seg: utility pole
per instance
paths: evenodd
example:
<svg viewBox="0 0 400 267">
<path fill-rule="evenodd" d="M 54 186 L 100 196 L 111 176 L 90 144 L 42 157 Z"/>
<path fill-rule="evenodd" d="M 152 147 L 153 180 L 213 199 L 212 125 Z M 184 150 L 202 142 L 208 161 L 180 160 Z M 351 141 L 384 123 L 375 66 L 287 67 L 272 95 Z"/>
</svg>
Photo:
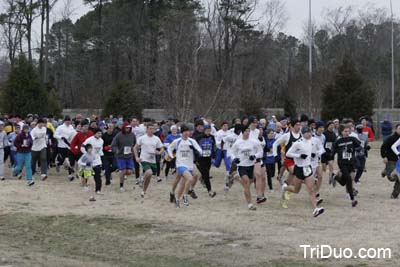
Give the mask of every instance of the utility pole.
<svg viewBox="0 0 400 267">
<path fill-rule="evenodd" d="M 312 100 L 312 57 L 313 41 L 312 22 L 312 2 L 313 1 L 309 0 L 309 27 L 308 31 L 309 35 L 309 83 L 308 94 L 309 100 L 308 98 L 309 112 L 309 116 L 313 117 Z"/>
<path fill-rule="evenodd" d="M 391 16 L 391 47 L 392 61 L 391 65 L 392 77 L 392 85 L 391 83 L 392 89 L 391 87 L 392 99 L 391 108 L 394 109 L 395 101 L 394 89 L 395 85 L 394 78 L 394 18 L 393 13 L 392 0 L 390 0 Z"/>
</svg>

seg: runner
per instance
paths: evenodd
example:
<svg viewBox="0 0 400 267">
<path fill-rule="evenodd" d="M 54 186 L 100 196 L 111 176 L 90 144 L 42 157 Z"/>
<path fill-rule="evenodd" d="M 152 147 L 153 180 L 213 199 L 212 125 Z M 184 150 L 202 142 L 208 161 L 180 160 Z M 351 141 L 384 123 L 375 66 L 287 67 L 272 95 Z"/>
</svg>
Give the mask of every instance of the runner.
<svg viewBox="0 0 400 267">
<path fill-rule="evenodd" d="M 81 120 L 77 126 L 76 131 L 76 133 L 74 137 L 70 143 L 70 149 L 69 158 L 70 166 L 73 170 L 75 166 L 75 162 L 76 162 L 81 158 L 82 154 L 82 145 L 89 137 L 93 136 L 93 132 L 89 129 L 89 124 L 88 120 L 84 119 L 86 120 Z"/>
<path fill-rule="evenodd" d="M 251 184 L 254 180 L 254 166 L 257 159 L 262 158 L 263 154 L 263 149 L 259 142 L 254 140 L 250 138 L 250 127 L 242 127 L 242 137 L 237 140 L 234 144 L 232 148 L 232 155 L 234 159 L 234 163 L 238 166 L 238 172 L 240 177 L 240 181 L 244 189 L 244 193 L 247 204 L 248 210 L 256 210 L 256 207 L 252 203 L 251 193 L 250 188 Z"/>
<path fill-rule="evenodd" d="M 112 144 L 113 140 L 117 133 L 114 130 L 113 124 L 109 124 L 105 127 L 106 131 L 107 132 L 103 133 L 102 138 L 104 142 L 103 147 L 103 153 L 104 155 L 102 159 L 103 167 L 105 174 L 106 181 L 105 184 L 107 186 L 111 184 L 112 176 L 112 172 L 116 171 L 118 169 L 118 165 L 116 159 L 116 158 L 112 149 Z"/>
<path fill-rule="evenodd" d="M 326 152 L 323 155 L 321 161 L 323 165 L 323 170 L 325 173 L 328 165 L 329 173 L 329 184 L 335 187 L 336 183 L 334 169 L 334 158 L 333 145 L 337 139 L 337 135 L 335 133 L 335 123 L 332 121 L 328 121 L 326 125 L 326 129 L 324 133 L 325 139 L 324 148 Z"/>
<path fill-rule="evenodd" d="M 19 125 L 15 123 L 14 128 L 14 132 L 13 132 L 8 135 L 8 142 L 10 145 L 10 151 L 11 167 L 14 168 L 17 166 L 17 149 L 14 143 L 15 140 L 17 136 L 21 133 L 21 129 Z M 17 179 L 21 179 L 23 175 L 19 174 Z"/>
<path fill-rule="evenodd" d="M 326 138 L 324 134 L 324 124 L 322 121 L 318 121 L 315 123 L 316 131 L 315 129 L 315 134 L 313 136 L 313 153 L 318 154 L 321 156 L 312 158 L 312 164 L 314 176 L 316 180 L 316 184 L 315 189 L 316 187 L 316 193 L 317 203 L 322 203 L 323 200 L 320 196 L 320 189 L 322 184 L 323 178 L 323 173 L 322 159 L 324 156 L 326 152 L 324 146 Z"/>
<path fill-rule="evenodd" d="M 360 141 L 354 137 L 350 135 L 351 127 L 342 125 L 340 129 L 339 128 L 340 137 L 334 144 L 333 149 L 334 153 L 338 155 L 338 164 L 341 174 L 336 177 L 337 180 L 343 181 L 342 184 L 345 184 L 347 192 L 349 195 L 352 202 L 352 207 L 356 207 L 359 201 L 355 200 L 352 175 L 355 171 L 355 151 L 360 148 Z"/>
<path fill-rule="evenodd" d="M 124 122 L 122 128 L 121 132 L 116 135 L 112 142 L 111 147 L 112 145 L 112 150 L 117 158 L 118 163 L 118 167 L 120 171 L 120 192 L 125 192 L 124 185 L 125 176 L 129 176 L 132 172 L 134 168 L 133 155 L 133 148 L 136 144 L 136 138 L 133 132 L 132 133 L 132 128 L 129 122 Z"/>
<path fill-rule="evenodd" d="M 275 175 L 275 167 L 276 161 L 274 156 L 273 155 L 273 145 L 276 140 L 274 136 L 275 136 L 275 133 L 273 129 L 270 128 L 266 130 L 266 141 L 265 139 L 266 144 L 264 148 L 264 163 L 266 167 L 267 173 L 268 184 L 270 193 L 274 192 L 272 182 L 272 180 Z"/>
<path fill-rule="evenodd" d="M 31 150 L 33 141 L 29 133 L 29 126 L 24 124 L 23 131 L 15 138 L 14 144 L 17 149 L 17 165 L 12 169 L 13 176 L 19 176 L 21 173 L 23 168 L 25 167 L 27 186 L 31 186 L 35 184 L 32 174 L 32 163 Z"/>
<path fill-rule="evenodd" d="M 227 193 L 233 184 L 233 181 L 240 178 L 237 171 L 237 164 L 233 162 L 232 148 L 234 143 L 236 142 L 241 135 L 242 128 L 242 124 L 235 124 L 234 129 L 233 127 L 233 132 L 226 136 L 223 140 L 227 149 L 227 155 L 231 160 L 231 166 L 228 177 L 225 177 L 225 181 L 224 190 Z"/>
<path fill-rule="evenodd" d="M 33 141 L 32 150 L 32 170 L 33 176 L 36 171 L 36 167 L 38 163 L 40 164 L 41 174 L 40 174 L 42 182 L 47 179 L 47 147 L 46 140 L 47 128 L 45 127 L 45 123 L 43 119 L 39 119 L 36 127 L 30 133 Z"/>
<path fill-rule="evenodd" d="M 156 155 L 160 155 L 163 153 L 164 149 L 161 141 L 158 137 L 154 135 L 155 129 L 155 125 L 150 123 L 147 126 L 147 133 L 138 139 L 134 147 L 134 154 L 137 162 L 138 162 L 142 165 L 144 174 L 144 183 L 143 190 L 140 197 L 144 198 L 148 188 L 152 175 L 157 173 L 156 159 Z M 140 148 L 141 152 L 140 157 L 138 152 Z"/>
<path fill-rule="evenodd" d="M 202 154 L 202 150 L 195 140 L 189 137 L 190 133 L 189 127 L 185 125 L 181 125 L 181 133 L 182 137 L 173 141 L 168 147 L 168 153 L 172 159 L 174 151 L 176 151 L 176 169 L 178 174 L 175 182 L 173 186 L 171 194 L 174 194 L 177 183 L 181 182 L 181 186 L 177 193 L 175 197 L 176 208 L 180 208 L 180 202 L 181 197 L 184 205 L 189 205 L 188 198 L 188 194 L 191 187 L 194 181 L 193 175 L 194 163 L 194 155 L 195 153 L 199 155 Z"/>
<path fill-rule="evenodd" d="M 95 184 L 94 177 L 95 173 L 92 166 L 95 162 L 96 158 L 93 154 L 93 149 L 92 145 L 89 143 L 84 146 L 85 152 L 82 156 L 78 161 L 78 164 L 80 168 L 79 172 L 79 176 L 83 178 L 82 181 L 82 185 L 85 186 L 85 192 L 86 190 L 90 191 L 91 195 L 89 199 L 89 201 L 96 201 L 94 194 L 95 194 Z M 86 185 L 90 185 L 87 189 Z"/>
<path fill-rule="evenodd" d="M 288 185 L 284 183 L 282 186 L 282 195 L 283 201 L 287 200 L 286 190 L 293 193 L 299 193 L 303 182 L 306 185 L 311 203 L 314 209 L 313 214 L 314 217 L 317 217 L 324 212 L 324 207 L 318 207 L 315 190 L 315 182 L 312 169 L 311 162 L 312 158 L 321 156 L 313 153 L 313 148 L 312 133 L 310 127 L 304 126 L 301 131 L 303 137 L 298 141 L 293 143 L 289 149 L 286 154 L 288 157 L 293 158 L 295 163 L 294 170 L 294 174 L 293 185 Z"/>
<path fill-rule="evenodd" d="M 5 125 L 6 124 L 2 121 L 0 121 L 0 180 L 5 180 L 5 169 L 4 164 L 5 166 L 5 161 L 4 156 L 5 156 L 4 152 L 6 147 L 9 147 L 8 138 L 7 139 L 7 134 L 4 129 Z"/>
<path fill-rule="evenodd" d="M 92 146 L 94 159 L 91 165 L 94 171 L 95 189 L 96 194 L 101 195 L 103 194 L 101 190 L 102 190 L 102 182 L 101 178 L 102 164 L 101 158 L 104 154 L 103 153 L 103 144 L 104 142 L 101 137 L 102 137 L 102 132 L 100 128 L 94 130 L 94 136 L 92 136 L 85 140 L 81 147 L 81 150 L 82 154 L 86 152 L 85 147 L 88 143 Z"/>
<path fill-rule="evenodd" d="M 368 137 L 369 136 L 364 133 L 363 132 L 363 124 L 359 124 L 355 126 L 358 134 L 358 139 L 360 140 L 361 144 L 361 148 L 357 150 L 355 156 L 357 172 L 356 170 L 355 180 L 355 183 L 358 184 L 360 183 L 360 180 L 365 168 L 366 164 L 367 154 L 371 147 L 370 148 Z"/>
<path fill-rule="evenodd" d="M 398 174 L 396 171 L 396 164 L 398 160 L 398 155 L 392 150 L 392 146 L 400 139 L 400 124 L 395 125 L 395 132 L 385 140 L 381 146 L 380 151 L 381 156 L 385 165 L 385 169 L 382 172 L 382 178 L 387 177 L 389 181 L 394 182 L 393 192 L 391 194 L 391 199 L 397 199 L 400 193 L 400 179 Z"/>
<path fill-rule="evenodd" d="M 169 145 L 175 140 L 181 137 L 181 135 L 177 133 L 178 129 L 176 125 L 172 125 L 170 128 L 171 134 L 167 135 L 166 140 L 165 138 L 164 144 L 165 150 L 167 150 Z M 168 153 L 166 153 L 165 158 L 165 165 L 166 163 L 165 172 L 165 178 L 168 179 L 169 171 L 175 169 L 175 165 L 176 159 L 175 157 L 171 158 Z"/>
<path fill-rule="evenodd" d="M 211 128 L 209 124 L 204 127 L 204 133 L 198 136 L 196 140 L 202 150 L 202 152 L 196 159 L 197 166 L 201 174 L 201 178 L 207 190 L 210 197 L 212 198 L 216 196 L 216 192 L 212 191 L 210 179 L 210 171 L 212 159 L 215 158 L 215 153 L 216 142 L 215 138 L 211 134 Z M 226 149 L 225 152 L 226 155 Z"/>
<path fill-rule="evenodd" d="M 70 149 L 70 143 L 74 137 L 76 133 L 76 132 L 72 125 L 71 124 L 71 119 L 69 116 L 65 116 L 63 124 L 57 128 L 54 134 L 54 138 L 56 138 L 58 142 L 58 146 L 57 149 L 58 154 L 57 159 L 58 157 L 56 168 L 58 173 L 60 171 L 60 167 L 69 156 L 70 154 L 69 147 Z M 74 169 L 69 166 L 68 169 L 68 179 L 71 181 L 75 180 L 74 179 Z"/>
<path fill-rule="evenodd" d="M 225 121 L 221 123 L 221 128 L 217 133 L 215 137 L 216 145 L 216 149 L 215 158 L 213 162 L 213 165 L 217 168 L 219 168 L 221 164 L 222 159 L 224 160 L 225 168 L 226 172 L 225 179 L 226 182 L 228 175 L 229 177 L 229 172 L 231 165 L 231 159 L 230 159 L 228 154 L 227 153 L 227 148 L 223 138 L 225 138 L 230 134 L 229 130 L 229 126 L 227 122 Z"/>
</svg>

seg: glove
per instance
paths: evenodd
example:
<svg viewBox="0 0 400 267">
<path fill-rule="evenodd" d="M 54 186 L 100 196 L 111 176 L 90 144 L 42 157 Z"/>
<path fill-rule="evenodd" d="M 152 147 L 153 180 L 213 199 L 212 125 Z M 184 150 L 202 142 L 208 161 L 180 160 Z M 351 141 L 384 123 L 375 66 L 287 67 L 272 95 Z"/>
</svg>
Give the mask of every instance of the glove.
<svg viewBox="0 0 400 267">
<path fill-rule="evenodd" d="M 104 149 L 106 151 L 110 151 L 111 150 L 111 146 L 105 146 Z"/>
<path fill-rule="evenodd" d="M 89 167 L 92 165 L 89 161 L 87 164 L 86 162 L 86 166 Z"/>
<path fill-rule="evenodd" d="M 368 146 L 367 144 L 366 149 L 368 152 L 371 148 L 371 146 L 369 145 Z"/>
<path fill-rule="evenodd" d="M 311 155 L 312 158 L 315 158 L 316 156 L 315 152 L 314 154 L 313 152 Z"/>
<path fill-rule="evenodd" d="M 301 154 L 300 157 L 303 159 L 305 159 L 309 156 L 305 154 Z"/>
<path fill-rule="evenodd" d="M 194 150 L 194 146 L 192 145 L 189 146 L 190 149 Z"/>
<path fill-rule="evenodd" d="M 270 148 L 266 148 L 265 151 L 266 152 L 268 153 L 272 150 Z"/>
<path fill-rule="evenodd" d="M 253 161 L 257 158 L 253 155 L 252 155 L 248 158 L 252 161 Z"/>
<path fill-rule="evenodd" d="M 236 164 L 239 164 L 240 163 L 240 159 L 236 158 L 232 161 Z"/>
<path fill-rule="evenodd" d="M 68 143 L 68 140 L 64 137 L 62 137 L 62 140 L 66 143 Z"/>
</svg>

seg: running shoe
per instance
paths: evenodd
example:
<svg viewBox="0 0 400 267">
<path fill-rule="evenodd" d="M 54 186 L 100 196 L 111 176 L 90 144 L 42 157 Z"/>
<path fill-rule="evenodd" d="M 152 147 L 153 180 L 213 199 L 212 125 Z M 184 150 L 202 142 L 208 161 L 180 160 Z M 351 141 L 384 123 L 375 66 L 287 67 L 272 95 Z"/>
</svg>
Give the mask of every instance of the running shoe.
<svg viewBox="0 0 400 267">
<path fill-rule="evenodd" d="M 227 192 L 225 193 L 229 192 L 229 187 L 230 186 L 226 185 L 224 187 L 224 192 Z"/>
<path fill-rule="evenodd" d="M 89 187 L 88 186 L 84 186 L 83 189 L 84 192 L 88 192 L 89 191 Z"/>
<path fill-rule="evenodd" d="M 281 207 L 285 209 L 287 209 L 288 208 L 287 203 L 287 201 L 285 200 L 281 200 Z"/>
<path fill-rule="evenodd" d="M 398 196 L 394 196 L 392 193 L 390 198 L 393 199 L 398 199 Z"/>
<path fill-rule="evenodd" d="M 188 197 L 184 195 L 182 198 L 183 202 L 184 205 L 187 206 L 189 205 L 188 198 Z"/>
<path fill-rule="evenodd" d="M 163 180 L 159 177 L 156 178 L 157 180 L 156 179 L 157 183 L 163 182 L 161 181 Z"/>
<path fill-rule="evenodd" d="M 103 195 L 105 194 L 100 191 L 96 191 L 96 194 L 99 195 Z"/>
<path fill-rule="evenodd" d="M 212 198 L 214 198 L 216 196 L 216 192 L 214 190 L 213 192 L 209 192 L 209 196 Z"/>
<path fill-rule="evenodd" d="M 382 172 L 381 170 L 381 177 L 384 178 L 386 177 L 386 173 L 384 169 Z"/>
<path fill-rule="evenodd" d="M 261 204 L 267 201 L 267 198 L 265 197 L 261 197 L 263 198 L 257 198 L 256 202 L 257 204 Z"/>
<path fill-rule="evenodd" d="M 3 181 L 5 180 L 5 177 L 0 177 L 0 180 Z"/>
<path fill-rule="evenodd" d="M 320 206 L 322 204 L 323 200 L 324 199 L 319 198 L 318 200 L 317 198 L 317 206 Z"/>
<path fill-rule="evenodd" d="M 146 193 L 142 191 L 140 195 L 142 199 L 143 197 L 144 199 L 145 194 Z"/>
<path fill-rule="evenodd" d="M 257 209 L 253 204 L 249 204 L 248 206 L 248 210 L 253 211 L 255 211 Z"/>
<path fill-rule="evenodd" d="M 270 193 L 274 193 L 275 192 L 274 189 L 270 189 L 269 192 Z"/>
<path fill-rule="evenodd" d="M 188 193 L 193 199 L 197 199 L 198 197 L 194 190 L 190 190 Z"/>
<path fill-rule="evenodd" d="M 69 176 L 68 174 L 68 178 L 71 183 L 75 178 L 74 175 L 70 174 Z"/>
<path fill-rule="evenodd" d="M 36 183 L 32 180 L 30 181 L 28 181 L 27 184 L 28 186 L 32 186 Z"/>
<path fill-rule="evenodd" d="M 176 202 L 175 194 L 171 192 L 170 193 L 170 203 L 172 203 Z"/>
<path fill-rule="evenodd" d="M 125 188 L 124 187 L 120 187 L 120 193 L 121 193 L 125 192 Z"/>
<path fill-rule="evenodd" d="M 316 208 L 313 213 L 313 217 L 317 217 L 323 213 L 324 212 L 324 208 L 322 207 L 318 207 L 320 208 Z"/>
<path fill-rule="evenodd" d="M 95 196 L 91 196 L 89 199 L 90 202 L 93 202 L 97 200 L 93 197 Z"/>
<path fill-rule="evenodd" d="M 44 181 L 49 177 L 45 174 L 42 174 L 41 176 L 41 180 Z"/>
<path fill-rule="evenodd" d="M 356 207 L 358 205 L 358 201 L 357 200 L 353 200 L 352 203 L 352 207 Z"/>
<path fill-rule="evenodd" d="M 353 191 L 353 195 L 356 197 L 359 193 L 359 191 L 358 190 L 354 188 Z"/>
</svg>

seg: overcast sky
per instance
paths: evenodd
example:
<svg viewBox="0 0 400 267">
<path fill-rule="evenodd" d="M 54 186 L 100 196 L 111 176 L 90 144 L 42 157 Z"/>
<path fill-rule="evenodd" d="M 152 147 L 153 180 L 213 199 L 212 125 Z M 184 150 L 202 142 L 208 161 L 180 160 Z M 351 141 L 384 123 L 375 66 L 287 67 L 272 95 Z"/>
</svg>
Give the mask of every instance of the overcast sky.
<svg viewBox="0 0 400 267">
<path fill-rule="evenodd" d="M 291 35 L 293 35 L 299 38 L 303 37 L 303 28 L 308 19 L 308 4 L 309 0 L 280 0 L 285 3 L 287 12 L 289 18 L 283 31 Z M 372 5 L 378 8 L 387 8 L 389 14 L 390 8 L 390 0 L 312 0 L 313 10 L 313 19 L 318 25 L 322 20 L 324 10 L 342 6 L 347 6 L 351 4 L 356 9 L 364 8 L 369 5 Z M 74 11 L 74 13 L 72 17 L 74 21 L 81 16 L 90 10 L 90 6 L 84 5 L 82 0 L 72 0 L 72 4 Z M 59 20 L 62 16 L 62 12 L 64 8 L 66 0 L 59 0 L 53 10 L 53 15 L 52 20 L 54 21 Z M 396 18 L 400 16 L 400 0 L 393 0 L 393 10 Z M 38 19 L 34 31 L 34 36 L 38 37 L 40 32 L 39 30 Z M 3 0 L 0 0 L 0 8 L 3 13 L 4 11 L 4 4 Z M 260 5 L 261 7 L 264 0 L 259 0 Z"/>
</svg>

